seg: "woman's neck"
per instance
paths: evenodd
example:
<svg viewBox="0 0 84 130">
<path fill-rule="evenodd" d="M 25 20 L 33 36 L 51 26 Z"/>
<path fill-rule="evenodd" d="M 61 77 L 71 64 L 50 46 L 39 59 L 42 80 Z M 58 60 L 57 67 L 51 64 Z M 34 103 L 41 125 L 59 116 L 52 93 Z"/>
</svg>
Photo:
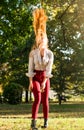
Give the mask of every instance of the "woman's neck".
<svg viewBox="0 0 84 130">
<path fill-rule="evenodd" d="M 44 54 L 45 48 L 40 48 L 40 53 L 41 57 L 44 57 Z"/>
</svg>

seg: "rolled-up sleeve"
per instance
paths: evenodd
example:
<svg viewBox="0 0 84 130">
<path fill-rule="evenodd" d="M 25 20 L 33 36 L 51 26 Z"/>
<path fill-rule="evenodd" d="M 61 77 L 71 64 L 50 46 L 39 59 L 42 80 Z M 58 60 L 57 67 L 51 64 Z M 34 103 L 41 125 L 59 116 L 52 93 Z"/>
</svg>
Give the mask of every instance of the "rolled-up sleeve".
<svg viewBox="0 0 84 130">
<path fill-rule="evenodd" d="M 30 52 L 29 59 L 28 69 L 28 73 L 26 73 L 26 76 L 29 77 L 34 77 L 35 73 L 34 72 L 34 59 L 33 52 Z"/>
<path fill-rule="evenodd" d="M 50 52 L 49 57 L 49 61 L 46 67 L 46 77 L 50 78 L 54 76 L 51 74 L 52 70 L 52 68 L 54 57 L 52 52 Z"/>
</svg>

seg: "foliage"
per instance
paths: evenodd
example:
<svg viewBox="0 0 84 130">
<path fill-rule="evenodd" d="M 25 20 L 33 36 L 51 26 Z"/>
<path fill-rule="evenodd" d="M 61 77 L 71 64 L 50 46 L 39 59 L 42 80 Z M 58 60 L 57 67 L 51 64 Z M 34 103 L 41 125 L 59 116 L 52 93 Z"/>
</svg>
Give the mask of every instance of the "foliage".
<svg viewBox="0 0 84 130">
<path fill-rule="evenodd" d="M 79 8 L 84 5 L 84 2 L 80 0 L 74 0 L 70 1 L 66 0 L 60 1 L 60 0 L 52 2 L 53 1 L 47 0 L 46 2 L 47 6 L 46 7 L 44 3 L 44 6 L 46 9 L 49 16 L 48 26 L 47 27 L 49 39 L 49 43 L 50 47 L 54 53 L 54 57 L 53 74 L 54 76 L 52 80 L 51 81 L 53 89 L 57 92 L 59 100 L 62 95 L 71 94 L 75 95 L 76 94 L 84 94 L 83 90 L 84 88 L 84 54 L 82 53 L 84 50 L 84 44 L 83 29 L 80 27 L 84 27 L 83 15 L 84 11 L 83 8 Z M 52 13 L 51 11 L 52 9 Z M 81 20 L 82 18 L 82 22 Z"/>
<path fill-rule="evenodd" d="M 3 94 L 4 100 L 10 104 L 16 104 L 21 103 L 22 99 L 22 86 L 18 84 L 14 83 L 9 83 L 11 84 L 6 85 L 4 89 Z"/>
<path fill-rule="evenodd" d="M 1 36 L 0 43 L 0 78 L 0 82 L 3 86 L 3 87 L 7 84 L 11 82 L 15 82 L 20 84 L 24 86 L 25 89 L 28 89 L 28 79 L 25 74 L 27 72 L 28 64 L 28 55 L 34 38 L 32 30 L 32 11 L 30 7 L 33 1 L 30 1 L 28 5 L 26 6 L 24 2 L 22 0 L 18 1 L 7 1 L 3 0 L 5 1 L 1 2 L 1 22 L 0 20 L 1 27 L 0 32 Z M 34 2 L 36 2 L 35 0 Z"/>
<path fill-rule="evenodd" d="M 26 90 L 27 92 L 28 86 L 28 80 L 25 74 L 28 70 L 28 57 L 31 47 L 34 42 L 34 34 L 32 24 L 32 12 L 35 8 L 39 7 L 43 7 L 45 9 L 49 19 L 48 18 L 47 27 L 47 31 L 49 42 L 49 46 L 52 51 L 53 51 L 54 55 L 53 75 L 54 75 L 51 81 L 51 85 L 53 89 L 57 92 L 57 94 L 63 95 L 70 94 L 84 94 L 84 41 L 84 17 L 83 19 L 84 10 L 83 5 L 84 7 L 84 1 L 82 0 L 61 0 L 63 1 L 57 0 L 52 1 L 50 0 L 18 0 L 1 0 L 0 10 L 1 12 L 0 19 L 1 17 L 0 24 L 1 28 L 0 29 L 0 83 L 3 87 L 7 84 L 11 82 L 15 82 L 21 84 Z"/>
</svg>

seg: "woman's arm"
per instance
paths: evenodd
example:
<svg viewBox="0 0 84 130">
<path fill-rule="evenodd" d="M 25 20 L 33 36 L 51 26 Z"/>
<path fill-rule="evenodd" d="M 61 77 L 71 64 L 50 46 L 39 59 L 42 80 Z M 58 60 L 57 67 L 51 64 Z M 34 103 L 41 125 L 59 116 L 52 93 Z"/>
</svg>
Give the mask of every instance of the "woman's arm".
<svg viewBox="0 0 84 130">
<path fill-rule="evenodd" d="M 46 76 L 41 84 L 41 92 L 44 92 L 45 86 L 46 86 L 46 82 L 48 78 Z"/>
<path fill-rule="evenodd" d="M 46 75 L 41 85 L 41 90 L 43 93 L 46 85 L 46 83 L 47 79 L 52 77 L 54 75 L 51 74 L 53 62 L 54 57 L 53 59 L 53 54 L 50 50 L 49 55 L 49 61 L 46 67 Z"/>
<path fill-rule="evenodd" d="M 32 91 L 33 87 L 32 77 L 29 77 L 29 91 Z"/>
<path fill-rule="evenodd" d="M 34 63 L 33 52 L 30 52 L 29 59 L 28 71 L 29 83 L 29 89 L 31 92 L 33 88 L 33 84 L 32 79 L 34 76 L 35 75 L 34 70 Z"/>
<path fill-rule="evenodd" d="M 52 52 L 50 50 L 49 57 L 49 61 L 46 67 L 46 77 L 48 78 L 50 78 L 54 75 L 51 74 L 52 70 L 52 68 L 54 57 Z"/>
</svg>

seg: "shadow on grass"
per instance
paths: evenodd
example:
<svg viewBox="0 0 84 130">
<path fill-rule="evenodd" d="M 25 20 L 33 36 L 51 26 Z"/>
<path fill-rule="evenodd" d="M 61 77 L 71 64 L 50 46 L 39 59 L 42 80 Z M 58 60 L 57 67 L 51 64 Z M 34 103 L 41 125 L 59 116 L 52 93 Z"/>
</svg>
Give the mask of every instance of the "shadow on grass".
<svg viewBox="0 0 84 130">
<path fill-rule="evenodd" d="M 65 104 L 59 105 L 55 103 L 50 103 L 50 108 L 49 117 L 52 118 L 59 118 L 61 117 L 66 118 L 66 117 L 68 118 L 73 117 L 73 118 L 75 117 L 80 118 L 84 117 L 84 103 L 80 103 L 68 104 L 67 103 Z M 0 117 L 3 118 L 14 117 L 12 118 L 22 117 L 27 118 L 31 118 L 31 115 L 32 103 L 28 104 L 22 104 L 14 105 L 4 104 L 0 104 Z M 38 117 L 41 118 L 42 118 L 43 114 L 42 113 L 42 106 L 41 104 L 39 111 Z"/>
</svg>

